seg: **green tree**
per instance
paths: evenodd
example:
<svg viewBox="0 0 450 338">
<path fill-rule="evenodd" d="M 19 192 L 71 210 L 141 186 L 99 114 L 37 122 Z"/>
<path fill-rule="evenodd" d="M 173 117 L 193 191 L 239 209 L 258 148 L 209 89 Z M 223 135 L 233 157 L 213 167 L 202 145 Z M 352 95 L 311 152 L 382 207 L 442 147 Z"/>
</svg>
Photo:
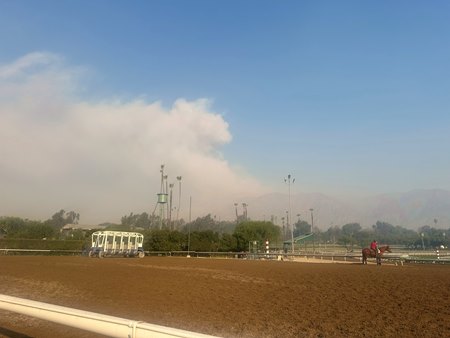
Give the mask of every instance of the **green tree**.
<svg viewBox="0 0 450 338">
<path fill-rule="evenodd" d="M 204 231 L 195 231 L 191 233 L 190 238 L 190 250 L 194 251 L 213 252 L 218 252 L 220 244 L 219 234 L 210 230 Z"/>
<path fill-rule="evenodd" d="M 90 237 L 94 231 L 94 230 L 87 232 L 86 232 L 81 229 L 75 229 L 73 230 L 72 230 L 66 234 L 66 239 L 71 240 L 84 240 L 90 238 Z"/>
<path fill-rule="evenodd" d="M 187 242 L 185 235 L 178 231 L 171 231 L 168 229 L 153 229 L 144 233 L 145 242 L 144 245 L 145 250 L 154 251 L 177 251 L 184 250 Z"/>
<path fill-rule="evenodd" d="M 219 251 L 228 252 L 237 250 L 237 241 L 235 237 L 231 234 L 225 233 L 221 236 L 220 240 Z"/>
<path fill-rule="evenodd" d="M 65 224 L 78 224 L 79 218 L 80 218 L 80 214 L 73 211 L 69 211 L 71 212 L 66 213 L 66 219 L 67 223 Z"/>
<path fill-rule="evenodd" d="M 303 220 L 298 220 L 294 225 L 294 237 L 297 237 L 302 235 L 309 234 L 311 231 L 311 225 L 307 222 Z"/>
<path fill-rule="evenodd" d="M 361 227 L 359 223 L 349 223 L 342 226 L 342 230 L 340 238 L 340 242 L 344 244 L 345 245 L 349 245 L 353 248 L 353 247 L 356 243 L 356 238 L 361 229 Z"/>
<path fill-rule="evenodd" d="M 18 217 L 0 217 L 0 229 L 1 227 L 3 233 L 6 234 L 6 237 L 17 237 L 16 235 L 21 232 L 26 225 L 26 221 Z"/>
<path fill-rule="evenodd" d="M 217 222 L 217 232 L 220 234 L 227 234 L 231 235 L 234 231 L 236 226 L 236 222 L 224 221 L 219 221 L 221 222 Z"/>
<path fill-rule="evenodd" d="M 426 248 L 438 248 L 442 245 L 447 246 L 448 241 L 446 237 L 450 234 L 450 229 L 439 229 L 426 225 L 418 228 L 418 236 L 422 237 L 423 233 L 423 238 L 424 244 Z M 422 238 L 420 238 L 420 246 L 421 242 Z"/>
<path fill-rule="evenodd" d="M 330 243 L 338 243 L 340 239 L 342 232 L 341 228 L 339 226 L 335 225 L 333 226 L 331 226 L 323 235 L 324 239 Z"/>
<path fill-rule="evenodd" d="M 354 235 L 356 242 L 360 247 L 368 247 L 370 243 L 374 240 L 374 232 L 370 229 L 362 229 Z"/>
<path fill-rule="evenodd" d="M 185 225 L 185 232 L 189 227 L 191 232 L 195 231 L 216 230 L 217 224 L 215 220 L 211 215 L 212 214 L 209 214 L 203 217 L 199 217 L 195 220 L 192 222 Z"/>
<path fill-rule="evenodd" d="M 61 210 L 53 215 L 52 218 L 45 221 L 46 224 L 51 226 L 58 230 L 65 226 L 67 224 L 77 224 L 80 217 L 79 213 L 72 211 L 66 213 L 65 210 L 61 209 Z"/>
<path fill-rule="evenodd" d="M 343 235 L 351 236 L 357 233 L 362 229 L 359 223 L 349 223 L 342 226 L 342 231 Z"/>
<path fill-rule="evenodd" d="M 135 228 L 148 230 L 151 229 L 155 229 L 159 228 L 161 222 L 159 216 L 153 215 L 149 215 L 148 213 L 144 212 L 140 214 L 135 214 L 132 212 L 128 215 L 126 215 L 121 218 L 121 225 L 128 229 L 135 229 Z"/>
<path fill-rule="evenodd" d="M 271 222 L 261 221 L 247 221 L 241 223 L 237 225 L 233 234 L 236 240 L 236 249 L 239 251 L 244 251 L 248 249 L 249 242 L 256 241 L 261 244 L 267 240 L 271 242 L 277 242 L 280 238 L 281 232 L 279 227 L 275 225 Z"/>
<path fill-rule="evenodd" d="M 28 223 L 24 228 L 20 235 L 21 238 L 36 239 L 44 239 L 51 238 L 55 237 L 58 233 L 56 229 L 53 227 L 47 224 L 41 222 L 35 221 L 31 222 L 28 222 Z"/>
<path fill-rule="evenodd" d="M 7 238 L 21 238 L 32 239 L 53 238 L 57 236 L 58 232 L 55 228 L 48 224 L 40 221 L 25 220 L 17 217 L 0 217 L 0 227 Z"/>
<path fill-rule="evenodd" d="M 387 238 L 388 238 L 395 232 L 395 228 L 393 225 L 386 222 L 377 221 L 375 225 L 372 226 L 376 237 L 379 242 L 385 242 Z"/>
</svg>

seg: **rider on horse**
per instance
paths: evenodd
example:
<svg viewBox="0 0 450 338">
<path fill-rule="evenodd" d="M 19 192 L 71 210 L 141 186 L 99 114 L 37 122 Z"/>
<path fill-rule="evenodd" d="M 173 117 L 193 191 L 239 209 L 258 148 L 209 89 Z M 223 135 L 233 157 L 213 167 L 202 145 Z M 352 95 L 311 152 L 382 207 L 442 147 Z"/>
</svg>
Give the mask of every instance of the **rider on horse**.
<svg viewBox="0 0 450 338">
<path fill-rule="evenodd" d="M 376 240 L 372 241 L 370 245 L 370 249 L 374 251 L 375 256 L 378 256 L 379 252 L 380 252 L 378 246 L 378 244 Z"/>
<path fill-rule="evenodd" d="M 378 244 L 376 240 L 375 240 L 370 244 L 370 248 L 363 248 L 362 251 L 362 260 L 363 264 L 367 264 L 367 259 L 368 257 L 372 257 L 376 258 L 377 264 L 377 265 L 381 265 L 381 256 L 382 256 L 384 252 L 391 252 L 391 250 L 389 246 L 378 246 Z"/>
</svg>

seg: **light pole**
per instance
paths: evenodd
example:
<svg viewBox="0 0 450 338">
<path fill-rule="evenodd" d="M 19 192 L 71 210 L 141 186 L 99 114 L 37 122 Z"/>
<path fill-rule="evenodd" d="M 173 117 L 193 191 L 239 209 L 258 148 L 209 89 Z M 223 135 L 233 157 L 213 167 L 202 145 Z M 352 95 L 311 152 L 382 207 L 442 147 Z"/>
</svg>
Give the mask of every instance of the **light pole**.
<svg viewBox="0 0 450 338">
<path fill-rule="evenodd" d="M 289 220 L 292 218 L 290 217 L 291 211 L 291 193 L 290 189 L 291 185 L 291 176 L 292 175 L 288 174 L 287 178 L 283 179 L 286 181 L 284 182 L 288 184 L 288 204 L 287 223 L 287 228 L 289 228 Z M 294 242 L 293 229 L 293 225 L 292 223 L 291 230 L 291 248 L 293 254 L 294 252 Z M 295 178 L 292 179 L 292 185 L 295 181 Z"/>
<path fill-rule="evenodd" d="M 173 230 L 172 217 L 172 202 L 173 188 L 174 184 L 172 183 L 170 183 L 169 186 L 170 190 L 169 199 L 169 221 L 170 229 Z"/>
<path fill-rule="evenodd" d="M 179 213 L 181 205 L 181 184 L 182 176 L 177 176 L 177 179 L 179 183 L 179 195 L 178 202 L 177 217 L 176 216 L 177 220 L 178 222 L 179 217 Z"/>
<path fill-rule="evenodd" d="M 248 213 L 247 215 L 247 210 L 248 204 L 246 203 L 242 203 L 244 216 L 244 221 L 247 221 Z"/>
<path fill-rule="evenodd" d="M 313 213 L 314 209 L 312 208 L 309 209 L 309 210 L 311 214 L 311 232 L 313 240 L 313 254 L 315 251 L 315 242 L 313 228 L 314 221 L 313 217 Z"/>
<path fill-rule="evenodd" d="M 162 164 L 160 168 L 161 178 L 161 183 L 160 192 L 158 195 L 157 193 L 158 197 L 159 213 L 160 229 L 162 228 L 163 224 L 163 220 L 165 216 L 165 210 L 164 212 L 165 205 L 167 202 L 167 189 L 164 189 L 164 181 L 167 177 L 167 175 L 164 175 L 164 164 Z"/>
<path fill-rule="evenodd" d="M 422 245 L 422 249 L 425 250 L 424 241 L 424 234 L 422 231 L 421 235 Z"/>
<path fill-rule="evenodd" d="M 168 175 L 164 175 L 163 178 L 165 182 L 165 191 L 166 195 L 167 195 L 169 191 L 168 186 Z M 169 208 L 167 208 L 167 220 L 169 220 L 169 212 L 170 214 Z"/>
<path fill-rule="evenodd" d="M 191 218 L 192 200 L 192 196 L 190 196 L 189 203 L 189 215 L 188 232 L 188 252 L 187 257 L 190 257 L 190 234 Z"/>
</svg>

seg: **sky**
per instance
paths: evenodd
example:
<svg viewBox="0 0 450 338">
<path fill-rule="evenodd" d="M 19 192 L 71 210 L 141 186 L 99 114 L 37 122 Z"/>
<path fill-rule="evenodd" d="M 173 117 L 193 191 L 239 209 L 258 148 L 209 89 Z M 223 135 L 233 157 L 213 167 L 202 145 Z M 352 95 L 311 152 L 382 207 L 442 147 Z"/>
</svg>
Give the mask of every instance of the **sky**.
<svg viewBox="0 0 450 338">
<path fill-rule="evenodd" d="M 374 194 L 405 192 L 416 189 L 450 189 L 448 148 L 450 144 L 450 3 L 446 1 L 206 1 L 201 0 L 129 1 L 21 1 L 0 0 L 0 216 L 17 216 L 44 220 L 60 209 L 78 211 L 81 223 L 120 222 L 121 217 L 130 213 L 153 212 L 160 189 L 161 164 L 173 185 L 174 204 L 183 218 L 202 216 L 211 213 L 223 219 L 234 217 L 234 203 L 274 192 L 289 193 L 284 178 L 290 175 L 295 181 L 290 188 L 292 194 L 317 192 L 335 196 L 366 196 Z"/>
</svg>

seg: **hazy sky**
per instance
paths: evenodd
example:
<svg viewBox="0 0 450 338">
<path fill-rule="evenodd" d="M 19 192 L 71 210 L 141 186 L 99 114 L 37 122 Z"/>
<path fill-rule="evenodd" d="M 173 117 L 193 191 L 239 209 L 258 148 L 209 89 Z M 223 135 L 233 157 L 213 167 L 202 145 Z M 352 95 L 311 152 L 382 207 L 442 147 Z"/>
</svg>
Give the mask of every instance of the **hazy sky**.
<svg viewBox="0 0 450 338">
<path fill-rule="evenodd" d="M 116 221 L 129 212 L 153 211 L 160 186 L 160 165 L 164 163 L 170 181 L 178 188 L 176 176 L 182 175 L 181 215 L 186 219 L 190 195 L 193 201 L 193 218 L 210 212 L 224 218 L 233 217 L 234 203 L 269 192 L 288 192 L 283 179 L 290 173 L 296 180 L 291 193 L 316 192 L 333 195 L 364 195 L 432 188 L 450 189 L 450 62 L 450 3 L 446 1 L 174 1 L 0 1 L 0 214 L 45 219 L 60 209 L 79 211 L 82 223 Z M 178 203 L 178 189 L 173 191 Z"/>
</svg>

